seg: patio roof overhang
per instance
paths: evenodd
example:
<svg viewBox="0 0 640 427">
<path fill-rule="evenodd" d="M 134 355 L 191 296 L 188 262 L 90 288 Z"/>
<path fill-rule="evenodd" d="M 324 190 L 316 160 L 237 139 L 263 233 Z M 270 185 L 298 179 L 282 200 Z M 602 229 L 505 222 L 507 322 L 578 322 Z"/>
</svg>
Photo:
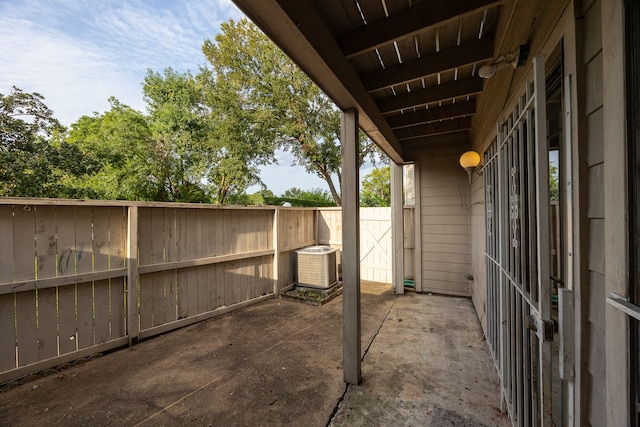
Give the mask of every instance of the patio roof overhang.
<svg viewBox="0 0 640 427">
<path fill-rule="evenodd" d="M 399 1 L 377 0 L 322 0 L 234 0 L 237 6 L 255 23 L 323 89 L 343 111 L 354 109 L 359 112 L 359 126 L 398 164 L 412 160 L 412 152 L 418 149 L 470 145 L 469 136 L 480 95 L 485 87 L 484 81 L 478 76 L 478 69 L 502 52 L 496 52 L 495 43 L 499 17 L 504 0 L 407 0 Z"/>
</svg>

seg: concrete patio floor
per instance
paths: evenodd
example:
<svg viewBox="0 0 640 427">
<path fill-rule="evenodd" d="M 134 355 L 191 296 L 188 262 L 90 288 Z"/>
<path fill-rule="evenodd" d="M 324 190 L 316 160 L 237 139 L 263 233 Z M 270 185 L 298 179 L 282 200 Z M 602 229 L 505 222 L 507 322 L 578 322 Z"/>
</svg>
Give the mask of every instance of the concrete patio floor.
<svg viewBox="0 0 640 427">
<path fill-rule="evenodd" d="M 132 348 L 118 351 L 45 375 L 34 375 L 18 384 L 0 386 L 0 425 L 22 426 L 41 425 L 146 425 L 151 426 L 196 425 L 247 426 L 298 425 L 302 426 L 385 425 L 509 425 L 499 410 L 498 380 L 471 303 L 468 299 L 412 294 L 396 297 L 388 285 L 362 283 L 362 330 L 364 357 L 362 386 L 346 386 L 342 379 L 342 329 L 341 322 L 342 298 L 337 298 L 320 308 L 282 299 L 274 299 L 148 340 Z"/>
</svg>

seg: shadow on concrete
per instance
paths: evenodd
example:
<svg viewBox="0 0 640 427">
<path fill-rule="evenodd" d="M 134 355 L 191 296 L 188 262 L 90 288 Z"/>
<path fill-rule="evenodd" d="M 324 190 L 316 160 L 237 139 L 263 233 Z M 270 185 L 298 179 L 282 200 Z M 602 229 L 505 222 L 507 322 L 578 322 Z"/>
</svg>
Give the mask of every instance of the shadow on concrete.
<svg viewBox="0 0 640 427">
<path fill-rule="evenodd" d="M 476 417 L 475 389 L 461 391 L 436 388 L 430 378 L 412 373 L 433 370 L 426 362 L 436 352 L 445 357 L 437 370 L 437 377 L 457 382 L 472 381 L 471 370 L 491 393 L 486 396 L 488 412 L 495 411 L 498 391 L 495 375 L 470 302 L 459 298 L 443 298 L 449 302 L 461 301 L 463 308 L 450 307 L 428 296 L 412 294 L 396 297 L 389 285 L 362 283 L 362 333 L 364 350 L 376 338 L 363 363 L 364 385 L 347 389 L 342 378 L 342 299 L 338 298 L 318 308 L 292 301 L 274 299 L 172 332 L 58 372 L 40 377 L 0 392 L 0 425 L 25 426 L 49 424 L 56 425 L 252 425 L 288 425 L 325 426 L 331 420 L 336 425 L 373 425 L 427 424 L 433 405 Z M 471 341 L 462 341 L 451 334 L 455 329 L 471 329 L 475 335 Z M 419 317 L 434 311 L 452 313 L 454 321 L 436 317 L 428 321 Z M 418 336 L 443 334 L 442 342 L 425 342 Z M 446 373 L 467 364 L 477 366 L 464 372 Z M 415 411 L 411 418 L 403 415 L 405 407 Z M 370 415 L 357 415 L 354 408 L 361 404 L 360 413 Z M 444 345 L 437 352 L 432 345 Z M 434 401 L 425 396 L 438 396 Z"/>
</svg>

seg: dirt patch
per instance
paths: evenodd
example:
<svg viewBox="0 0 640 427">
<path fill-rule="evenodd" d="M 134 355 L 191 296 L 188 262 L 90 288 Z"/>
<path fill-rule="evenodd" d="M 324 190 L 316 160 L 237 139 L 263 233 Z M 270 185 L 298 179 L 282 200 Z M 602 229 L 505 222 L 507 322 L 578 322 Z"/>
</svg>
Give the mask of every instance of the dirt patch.
<svg viewBox="0 0 640 427">
<path fill-rule="evenodd" d="M 342 370 L 342 299 L 337 298 L 320 307 L 273 299 L 145 341 L 131 348 L 120 350 L 52 374 L 35 378 L 0 393 L 0 425 L 25 426 L 49 424 L 66 425 L 260 425 L 284 425 L 325 426 L 345 389 Z M 362 324 L 363 348 L 367 347 L 395 298 L 389 285 L 371 285 L 371 293 L 362 285 Z"/>
</svg>

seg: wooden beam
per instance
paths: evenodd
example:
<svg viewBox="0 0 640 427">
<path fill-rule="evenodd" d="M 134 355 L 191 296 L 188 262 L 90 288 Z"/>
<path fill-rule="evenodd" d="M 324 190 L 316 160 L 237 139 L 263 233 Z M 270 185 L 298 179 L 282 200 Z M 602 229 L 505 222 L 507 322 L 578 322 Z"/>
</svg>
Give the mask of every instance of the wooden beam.
<svg viewBox="0 0 640 427">
<path fill-rule="evenodd" d="M 403 179 L 402 175 L 403 169 L 402 165 L 391 162 L 391 200 L 392 214 L 391 218 L 392 222 L 392 268 L 393 286 L 396 294 L 404 294 L 404 233 L 403 192 Z"/>
<path fill-rule="evenodd" d="M 414 226 L 414 280 L 415 292 L 419 293 L 422 292 L 422 238 L 421 193 L 420 170 L 420 163 L 416 161 L 414 164 L 414 191 L 415 195 Z"/>
<path fill-rule="evenodd" d="M 345 56 L 349 58 L 368 52 L 393 41 L 414 35 L 427 29 L 477 12 L 497 6 L 504 1 L 488 0 L 431 0 L 410 7 L 401 12 L 375 22 L 370 23 L 357 30 L 343 34 L 339 37 L 339 44 Z"/>
<path fill-rule="evenodd" d="M 435 86 L 428 87 L 424 89 L 394 96 L 378 99 L 377 104 L 380 110 L 383 114 L 392 113 L 415 107 L 419 107 L 430 103 L 447 100 L 459 97 L 474 95 L 480 93 L 483 88 L 483 80 L 479 77 L 470 77 L 465 79 L 452 81 Z"/>
<path fill-rule="evenodd" d="M 404 148 L 412 150 L 418 148 L 443 148 L 470 144 L 469 131 L 460 131 L 453 133 L 448 133 L 439 135 L 427 136 L 406 141 L 403 144 Z"/>
<path fill-rule="evenodd" d="M 343 369 L 345 382 L 356 385 L 361 382 L 361 324 L 360 301 L 360 286 L 359 197 L 358 114 L 356 110 L 349 110 L 342 113 L 341 128 L 342 162 L 343 169 L 342 182 L 342 231 L 343 235 L 342 260 L 343 294 Z"/>
<path fill-rule="evenodd" d="M 367 91 L 373 92 L 426 77 L 490 59 L 494 53 L 494 45 L 492 40 L 487 38 L 473 41 L 435 53 L 429 54 L 415 60 L 395 65 L 364 75 L 362 79 Z"/>
<path fill-rule="evenodd" d="M 402 141 L 417 138 L 434 135 L 456 132 L 463 130 L 469 130 L 471 127 L 471 116 L 457 119 L 448 120 L 415 126 L 402 128 L 395 131 L 398 139 Z"/>
<path fill-rule="evenodd" d="M 77 284 L 123 277 L 127 275 L 127 269 L 123 268 L 110 270 L 98 271 L 87 273 L 77 274 L 39 279 L 23 280 L 16 282 L 0 283 L 0 295 L 11 294 L 18 292 L 23 292 L 33 290 L 40 290 L 73 284 Z"/>
<path fill-rule="evenodd" d="M 164 271 L 215 264 L 257 258 L 267 256 L 274 255 L 275 251 L 274 249 L 267 249 L 263 250 L 207 257 L 175 261 L 163 262 L 138 266 L 138 275 L 146 274 Z M 304 242 L 306 246 L 315 243 L 312 241 L 310 242 Z"/>
<path fill-rule="evenodd" d="M 475 114 L 476 110 L 476 99 L 449 104 L 443 106 L 420 110 L 413 112 L 388 116 L 387 121 L 391 128 L 394 129 L 428 123 L 445 119 L 461 117 Z"/>
</svg>

